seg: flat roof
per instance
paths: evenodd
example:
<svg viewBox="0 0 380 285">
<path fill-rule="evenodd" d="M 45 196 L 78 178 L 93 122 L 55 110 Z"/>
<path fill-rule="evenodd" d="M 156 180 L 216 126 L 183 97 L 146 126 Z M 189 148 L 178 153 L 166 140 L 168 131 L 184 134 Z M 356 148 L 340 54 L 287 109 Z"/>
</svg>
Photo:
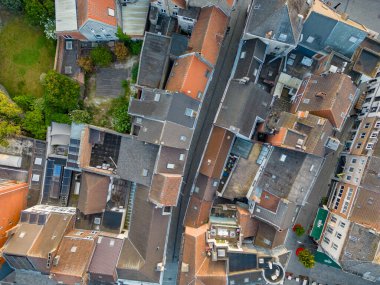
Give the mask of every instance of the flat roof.
<svg viewBox="0 0 380 285">
<path fill-rule="evenodd" d="M 55 0 L 55 11 L 56 17 L 55 21 L 56 25 L 56 32 L 68 31 L 72 31 L 77 30 L 78 26 L 77 25 L 77 17 L 76 0 Z"/>
</svg>

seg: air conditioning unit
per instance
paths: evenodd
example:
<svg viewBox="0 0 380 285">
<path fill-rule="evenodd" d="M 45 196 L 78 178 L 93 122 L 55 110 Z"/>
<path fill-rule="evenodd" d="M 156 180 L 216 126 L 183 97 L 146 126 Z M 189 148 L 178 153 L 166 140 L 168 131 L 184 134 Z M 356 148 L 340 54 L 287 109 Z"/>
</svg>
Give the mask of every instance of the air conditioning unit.
<svg viewBox="0 0 380 285">
<path fill-rule="evenodd" d="M 156 271 L 163 272 L 165 268 L 164 267 L 163 263 L 161 262 L 159 263 L 157 263 L 156 270 Z"/>
</svg>

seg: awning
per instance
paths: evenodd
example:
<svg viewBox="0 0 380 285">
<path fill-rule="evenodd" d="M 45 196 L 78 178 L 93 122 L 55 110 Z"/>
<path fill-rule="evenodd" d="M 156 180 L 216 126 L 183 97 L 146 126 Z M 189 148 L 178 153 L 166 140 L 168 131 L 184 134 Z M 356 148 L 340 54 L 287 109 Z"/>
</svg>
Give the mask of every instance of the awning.
<svg viewBox="0 0 380 285">
<path fill-rule="evenodd" d="M 319 208 L 315 219 L 314 222 L 313 227 L 311 231 L 310 236 L 315 239 L 314 240 L 318 241 L 320 239 L 328 214 L 328 210 L 327 210 L 323 208 Z"/>
<path fill-rule="evenodd" d="M 322 252 L 318 251 L 317 250 L 314 257 L 316 262 L 329 266 L 334 267 L 340 269 L 341 269 L 341 266 L 335 261 L 326 254 Z"/>
</svg>

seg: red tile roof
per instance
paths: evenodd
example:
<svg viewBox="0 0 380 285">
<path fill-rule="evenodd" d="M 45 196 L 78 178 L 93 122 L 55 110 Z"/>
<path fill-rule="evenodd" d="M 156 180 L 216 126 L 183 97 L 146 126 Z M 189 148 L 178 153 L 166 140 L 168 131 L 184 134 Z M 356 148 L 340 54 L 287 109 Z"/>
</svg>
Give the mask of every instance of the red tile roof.
<svg viewBox="0 0 380 285">
<path fill-rule="evenodd" d="M 219 52 L 228 22 L 228 18 L 221 10 L 214 6 L 202 8 L 198 20 L 195 25 L 189 43 L 189 47 L 190 51 L 194 52 L 198 52 L 209 62 L 213 65 L 216 64 Z"/>
<path fill-rule="evenodd" d="M 211 67 L 204 62 L 200 59 L 199 55 L 192 53 L 194 54 L 189 54 L 183 57 L 178 58 L 175 62 L 170 75 L 168 81 L 166 85 L 166 89 L 172 91 L 177 92 L 181 92 L 193 98 L 198 100 L 202 100 L 205 92 L 206 86 L 212 71 Z"/>
<path fill-rule="evenodd" d="M 196 284 L 225 285 L 227 279 L 225 261 L 218 261 L 216 262 L 212 261 L 210 257 L 207 257 L 206 252 L 207 245 L 206 240 L 206 234 L 208 227 L 207 223 L 199 228 L 192 228 L 186 227 L 184 235 L 183 250 L 183 256 L 182 260 L 183 264 L 188 264 L 189 268 L 189 272 L 180 272 L 179 283 L 181 285 Z"/>
<path fill-rule="evenodd" d="M 208 222 L 209 217 L 212 205 L 212 202 L 201 200 L 197 197 L 193 195 L 194 196 L 191 196 L 189 204 L 187 210 L 185 220 L 185 225 L 191 227 L 198 227 Z"/>
<path fill-rule="evenodd" d="M 165 206 L 176 206 L 177 204 L 178 195 L 180 190 L 182 180 L 182 176 L 177 174 L 161 173 L 159 174 L 155 174 L 153 177 L 151 189 L 149 196 L 150 200 L 158 204 Z"/>
<path fill-rule="evenodd" d="M 79 26 L 82 26 L 87 20 L 91 20 L 98 21 L 105 24 L 113 26 L 117 26 L 116 11 L 115 0 L 84 0 L 82 1 L 78 1 L 78 20 Z M 114 16 L 109 15 L 109 8 L 114 11 Z"/>
</svg>

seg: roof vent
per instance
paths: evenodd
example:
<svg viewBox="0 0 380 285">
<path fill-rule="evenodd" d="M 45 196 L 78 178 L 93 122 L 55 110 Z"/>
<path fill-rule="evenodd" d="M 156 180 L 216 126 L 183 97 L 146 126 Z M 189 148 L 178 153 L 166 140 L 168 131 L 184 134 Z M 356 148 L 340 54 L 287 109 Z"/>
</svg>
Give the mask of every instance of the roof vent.
<svg viewBox="0 0 380 285">
<path fill-rule="evenodd" d="M 328 95 L 324 92 L 317 92 L 315 95 L 316 97 L 321 98 L 322 98 L 322 99 L 326 97 Z"/>
</svg>

